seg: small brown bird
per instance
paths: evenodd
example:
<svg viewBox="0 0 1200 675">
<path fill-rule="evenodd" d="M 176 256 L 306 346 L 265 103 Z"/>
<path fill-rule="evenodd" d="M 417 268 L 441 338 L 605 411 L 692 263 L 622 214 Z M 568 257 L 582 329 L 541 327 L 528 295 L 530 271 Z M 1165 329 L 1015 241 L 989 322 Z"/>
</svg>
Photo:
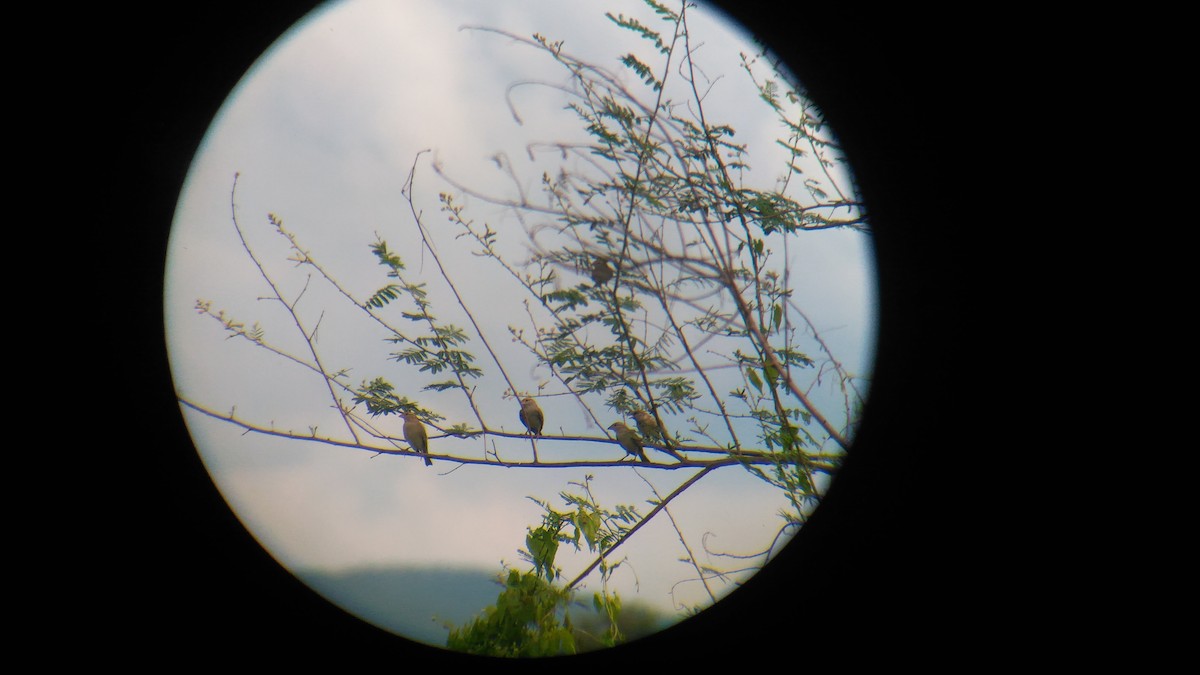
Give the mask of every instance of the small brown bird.
<svg viewBox="0 0 1200 675">
<path fill-rule="evenodd" d="M 638 456 L 643 462 L 650 463 L 644 452 L 642 444 L 634 431 L 621 422 L 617 422 L 610 425 L 609 429 L 615 431 L 616 435 L 616 439 L 621 446 L 628 454 Z"/>
<path fill-rule="evenodd" d="M 519 412 L 519 418 L 522 424 L 535 436 L 540 436 L 544 425 L 544 414 L 536 402 L 532 397 L 526 397 L 521 399 L 521 408 Z"/>
<path fill-rule="evenodd" d="M 662 450 L 677 459 L 683 462 L 683 458 L 671 449 L 669 440 L 666 434 L 662 434 L 662 430 L 654 416 L 647 412 L 639 410 L 632 414 L 635 419 L 639 430 L 643 438 L 650 441 L 660 441 L 662 445 Z"/>
<path fill-rule="evenodd" d="M 412 413 L 402 413 L 404 421 L 403 431 L 405 439 L 416 452 L 428 454 L 428 438 L 426 429 L 416 415 Z M 427 456 L 424 460 L 426 466 L 431 466 L 432 462 Z"/>
<path fill-rule="evenodd" d="M 606 257 L 599 256 L 594 259 L 591 269 L 591 275 L 592 279 L 596 285 L 603 285 L 613 278 L 613 273 L 609 266 Z"/>
<path fill-rule="evenodd" d="M 662 439 L 661 429 L 656 420 L 651 414 L 645 411 L 639 410 L 633 413 L 633 416 L 636 421 L 638 429 L 644 439 L 652 441 Z"/>
</svg>

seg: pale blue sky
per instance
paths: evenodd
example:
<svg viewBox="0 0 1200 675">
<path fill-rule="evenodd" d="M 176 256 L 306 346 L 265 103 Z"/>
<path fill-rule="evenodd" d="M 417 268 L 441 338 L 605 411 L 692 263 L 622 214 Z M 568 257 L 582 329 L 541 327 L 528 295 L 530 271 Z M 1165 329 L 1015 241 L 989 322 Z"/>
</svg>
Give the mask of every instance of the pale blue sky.
<svg viewBox="0 0 1200 675">
<path fill-rule="evenodd" d="M 199 297 L 240 321 L 263 325 L 268 343 L 301 355 L 305 347 L 279 306 L 263 299 L 269 290 L 243 250 L 230 220 L 230 189 L 239 172 L 237 214 L 251 246 L 291 298 L 308 284 L 301 308 L 310 327 L 320 318 L 319 348 L 328 368 L 350 368 L 352 382 L 384 375 L 407 396 L 455 421 L 474 422 L 460 395 L 421 393 L 427 379 L 388 359 L 387 332 L 288 259 L 285 243 L 266 222 L 273 212 L 344 286 L 363 299 L 386 281 L 367 247 L 379 233 L 405 259 L 413 276 L 428 281 L 439 316 L 467 328 L 429 258 L 419 254 L 414 223 L 399 189 L 417 160 L 416 201 L 492 344 L 501 348 L 517 386 L 531 390 L 552 379 L 517 352 L 507 337 L 518 289 L 464 247 L 437 208 L 437 192 L 451 189 L 428 168 L 433 157 L 457 180 L 501 195 L 512 191 L 490 157 L 507 152 L 534 191 L 542 171 L 524 154 L 527 141 L 579 138 L 579 122 L 545 91 L 523 90 L 517 99 L 525 124 L 518 126 L 505 105 L 505 89 L 515 80 L 564 77 L 547 58 L 504 37 L 458 29 L 466 23 L 565 40 L 564 50 L 618 70 L 617 56 L 644 45 L 602 17 L 605 11 L 638 16 L 650 26 L 658 23 L 641 2 L 524 0 L 498 2 L 349 0 L 326 5 L 279 40 L 247 74 L 221 110 L 196 157 L 180 198 L 171 238 L 165 304 L 170 361 L 181 398 L 267 426 L 346 437 L 319 377 L 242 340 L 227 340 L 217 323 L 192 309 Z M 335 569 L 401 563 L 498 567 L 501 560 L 516 564 L 527 526 L 538 524 L 540 511 L 527 494 L 552 500 L 585 470 L 504 469 L 439 462 L 429 469 L 413 459 L 253 435 L 185 409 L 187 424 L 222 493 L 252 532 L 284 566 Z M 797 301 L 850 372 L 868 376 L 874 341 L 874 280 L 868 239 L 860 233 L 830 232 L 799 233 L 788 248 Z M 717 82 L 705 104 L 709 118 L 730 123 L 750 149 L 750 184 L 769 189 L 783 166 L 774 141 L 780 131 L 737 64 L 737 52 L 751 50 L 743 35 L 700 6 L 691 15 L 693 36 L 704 44 L 697 56 Z M 692 545 L 740 553 L 763 549 L 781 524 L 782 495 L 740 469 L 722 469 L 673 503 L 672 513 Z M 659 517 L 620 550 L 631 564 L 614 579 L 619 591 L 665 609 L 704 601 L 699 583 L 674 584 L 693 575 L 669 522 Z M 605 504 L 632 503 L 647 511 L 651 493 L 632 467 L 591 469 L 595 493 Z M 496 407 L 488 422 L 519 431 L 514 403 L 499 399 L 503 388 L 478 341 L 470 345 L 488 374 L 479 397 Z M 549 430 L 603 436 L 568 398 L 544 398 Z M 513 217 L 472 199 L 468 215 L 508 235 L 518 227 Z M 692 472 L 638 469 L 664 496 Z M 569 459 L 584 451 L 579 444 L 541 442 L 542 459 Z M 479 441 L 436 439 L 435 450 L 452 445 L 456 454 L 479 456 Z M 500 438 L 498 445 L 507 457 L 527 459 L 529 444 Z M 570 578 L 591 558 L 564 556 L 558 561 Z M 586 456 L 616 459 L 617 447 L 595 445 Z M 833 391 L 826 376 L 814 394 L 828 404 Z M 401 424 L 391 419 L 376 421 L 398 437 Z"/>
</svg>

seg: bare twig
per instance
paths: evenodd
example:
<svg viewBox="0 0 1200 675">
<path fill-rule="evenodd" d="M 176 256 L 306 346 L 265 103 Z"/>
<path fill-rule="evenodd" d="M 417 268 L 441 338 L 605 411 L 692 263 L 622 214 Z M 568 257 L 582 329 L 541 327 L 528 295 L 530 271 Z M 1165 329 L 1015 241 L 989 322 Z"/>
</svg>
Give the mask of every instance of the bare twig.
<svg viewBox="0 0 1200 675">
<path fill-rule="evenodd" d="M 688 561 L 692 564 L 712 602 L 715 604 L 717 599 L 708 584 L 697 560 L 695 554 L 687 543 L 686 538 L 676 522 L 669 508 L 664 505 L 663 509 L 677 535 L 680 542 L 688 556 Z M 660 503 L 664 501 L 654 485 L 639 474 L 639 475 L 650 488 L 656 498 Z"/>
<path fill-rule="evenodd" d="M 418 153 L 402 191 L 409 205 L 410 211 L 417 226 L 426 249 L 430 253 L 442 276 L 462 309 L 466 314 L 481 342 L 487 351 L 511 390 L 516 394 L 517 390 L 503 365 L 488 341 L 484 333 L 445 269 L 438 254 L 431 244 L 420 214 L 413 201 L 413 190 L 415 181 L 417 157 L 429 150 L 423 150 Z M 472 402 L 472 407 L 482 427 L 486 427 L 481 415 Z M 533 444 L 533 460 L 537 463 L 537 455 L 536 444 Z"/>
<path fill-rule="evenodd" d="M 295 304 L 287 301 L 271 277 L 257 258 L 246 240 L 237 217 L 236 191 L 239 174 L 235 173 L 230 195 L 230 203 L 232 222 L 244 249 L 259 271 L 260 275 L 270 287 L 276 299 L 286 310 L 302 336 L 329 392 L 333 402 L 351 435 L 358 441 L 358 435 L 333 387 L 332 379 L 326 374 L 327 370 L 322 363 L 310 334 L 304 327 L 303 322 L 296 311 Z"/>
<path fill-rule="evenodd" d="M 608 556 L 666 507 L 669 502 L 716 468 L 714 464 L 706 467 L 681 484 L 649 512 L 646 516 L 602 553 L 570 582 L 564 587 L 568 589 L 573 588 L 597 567 Z"/>
</svg>

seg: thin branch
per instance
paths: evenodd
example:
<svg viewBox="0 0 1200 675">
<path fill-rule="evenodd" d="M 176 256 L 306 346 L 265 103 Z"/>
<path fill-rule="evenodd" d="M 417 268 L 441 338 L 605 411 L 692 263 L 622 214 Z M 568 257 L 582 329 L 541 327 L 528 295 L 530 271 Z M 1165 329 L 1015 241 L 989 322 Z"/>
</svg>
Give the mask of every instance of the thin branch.
<svg viewBox="0 0 1200 675">
<path fill-rule="evenodd" d="M 669 464 L 630 462 L 622 449 L 620 460 L 608 460 L 556 462 L 513 462 L 491 461 L 485 458 L 467 457 L 444 454 L 429 454 L 431 459 L 469 464 L 482 464 L 529 468 L 597 467 L 628 466 L 659 469 L 714 468 L 747 464 L 773 465 L 786 460 L 771 453 L 741 453 L 733 457 L 725 450 L 713 447 L 678 446 L 683 450 L 690 452 L 705 452 L 722 455 L 719 459 L 675 461 Z M 412 451 L 377 446 L 355 441 L 349 441 L 263 426 L 244 421 L 232 413 L 222 413 L 180 397 L 180 404 L 206 416 L 240 427 L 246 432 L 286 439 L 318 442 L 332 446 L 380 454 L 413 455 Z M 467 438 L 484 435 L 524 440 L 528 435 L 524 433 L 473 430 L 466 432 L 449 432 L 430 436 L 431 441 L 440 438 Z M 541 436 L 541 441 L 599 443 L 619 447 L 615 440 L 604 437 L 565 436 Z M 824 471 L 832 473 L 837 469 L 837 458 L 829 457 L 829 462 L 817 465 Z M 380 436 L 381 440 L 391 443 L 401 441 L 388 436 Z"/>
<path fill-rule="evenodd" d="M 680 542 L 688 556 L 688 560 L 693 566 L 711 600 L 715 604 L 717 600 L 714 593 L 709 586 L 697 561 L 694 553 L 689 546 L 683 533 L 676 522 L 668 507 L 664 506 L 663 511 L 666 515 L 675 531 Z M 638 475 L 650 488 L 660 503 L 664 501 L 653 484 L 643 476 Z"/>
<path fill-rule="evenodd" d="M 324 374 L 328 372 L 321 362 L 319 355 L 293 304 L 288 303 L 270 276 L 257 258 L 246 240 L 237 217 L 236 191 L 239 173 L 235 173 L 230 195 L 230 203 L 232 222 L 244 249 L 258 269 L 261 276 L 271 288 L 276 300 L 286 309 L 304 340 L 328 390 L 333 402 L 352 436 L 357 440 L 358 436 L 354 426 L 350 421 L 332 386 L 329 376 Z"/>
<path fill-rule="evenodd" d="M 474 328 L 477 335 L 511 390 L 516 396 L 517 390 L 498 357 L 456 287 L 443 266 L 440 257 L 430 243 L 429 238 L 424 225 L 413 201 L 413 191 L 415 180 L 417 158 L 428 150 L 418 152 L 402 191 L 405 196 L 425 247 L 431 255 L 440 273 Z M 480 423 L 481 427 L 485 426 L 481 415 L 472 402 L 472 407 Z M 536 443 L 533 447 L 533 461 L 537 462 Z"/>
<path fill-rule="evenodd" d="M 596 568 L 608 556 L 666 507 L 669 502 L 716 468 L 722 464 L 714 462 L 701 470 L 679 486 L 656 506 L 640 521 L 610 547 L 604 551 L 576 577 L 566 585 L 564 589 L 571 589 Z"/>
</svg>

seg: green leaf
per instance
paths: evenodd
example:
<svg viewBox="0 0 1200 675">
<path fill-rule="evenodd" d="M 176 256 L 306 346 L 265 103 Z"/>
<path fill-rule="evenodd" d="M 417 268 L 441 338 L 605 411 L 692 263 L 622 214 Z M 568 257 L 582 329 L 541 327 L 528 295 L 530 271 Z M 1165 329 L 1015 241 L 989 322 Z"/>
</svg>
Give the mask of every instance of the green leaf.
<svg viewBox="0 0 1200 675">
<path fill-rule="evenodd" d="M 587 512 L 582 509 L 575 514 L 574 521 L 577 530 L 581 532 L 591 551 L 596 551 L 597 534 L 600 526 L 600 520 L 597 514 L 593 512 Z"/>
<path fill-rule="evenodd" d="M 662 85 L 654 75 L 649 66 L 638 60 L 636 56 L 631 53 L 620 58 L 621 62 L 635 72 L 644 82 L 655 90 L 661 89 Z"/>
<path fill-rule="evenodd" d="M 526 546 L 531 556 L 537 573 L 545 576 L 548 581 L 552 581 L 555 575 L 553 564 L 559 544 L 557 537 L 557 532 L 545 527 L 540 527 L 535 530 L 530 530 L 527 536 Z"/>
<path fill-rule="evenodd" d="M 763 369 L 763 375 L 766 382 L 774 384 L 777 380 L 779 376 L 778 370 L 772 364 L 766 364 Z"/>
<path fill-rule="evenodd" d="M 377 308 L 381 308 L 391 301 L 400 297 L 400 287 L 394 284 L 390 284 L 382 288 L 377 291 L 364 302 L 364 306 L 369 306 Z"/>
<path fill-rule="evenodd" d="M 756 371 L 748 368 L 746 372 L 751 384 L 757 389 L 760 394 L 763 390 L 763 384 Z"/>
</svg>

